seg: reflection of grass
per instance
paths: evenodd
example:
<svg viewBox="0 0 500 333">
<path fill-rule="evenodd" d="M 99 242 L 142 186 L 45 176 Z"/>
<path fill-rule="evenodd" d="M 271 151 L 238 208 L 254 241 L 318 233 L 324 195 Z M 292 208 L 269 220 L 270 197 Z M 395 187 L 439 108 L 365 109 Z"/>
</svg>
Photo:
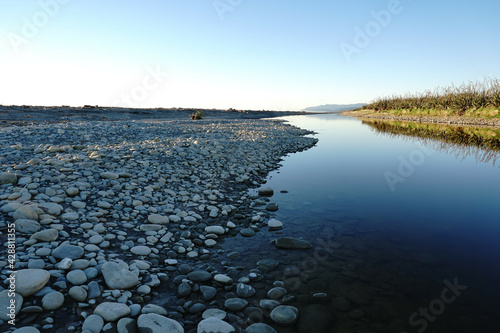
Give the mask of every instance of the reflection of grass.
<svg viewBox="0 0 500 333">
<path fill-rule="evenodd" d="M 429 90 L 419 94 L 408 94 L 404 96 L 398 96 L 382 97 L 363 107 L 364 110 L 372 110 L 376 112 L 388 111 L 392 114 L 400 115 L 431 116 L 460 116 L 488 118 L 500 118 L 500 79 L 490 79 L 480 82 L 463 84 L 459 86 L 439 87 L 433 91 Z"/>
<path fill-rule="evenodd" d="M 497 158 L 500 151 L 500 130 L 489 128 L 465 127 L 436 124 L 396 121 L 385 121 L 380 120 L 364 119 L 362 123 L 371 127 L 377 132 L 397 136 L 402 135 L 422 138 L 424 141 L 435 140 L 446 144 L 442 145 L 434 145 L 437 149 L 449 151 L 454 150 L 460 155 L 464 156 L 475 155 L 477 160 L 486 162 L 493 159 L 493 164 Z M 457 150 L 457 145 L 463 148 Z"/>
</svg>

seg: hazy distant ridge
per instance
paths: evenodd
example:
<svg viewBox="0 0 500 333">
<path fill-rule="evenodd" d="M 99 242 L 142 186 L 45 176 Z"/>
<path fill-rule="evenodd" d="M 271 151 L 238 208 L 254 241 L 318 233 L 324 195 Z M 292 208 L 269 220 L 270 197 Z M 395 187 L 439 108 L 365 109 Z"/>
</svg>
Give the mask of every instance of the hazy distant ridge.
<svg viewBox="0 0 500 333">
<path fill-rule="evenodd" d="M 311 107 L 306 108 L 301 111 L 318 112 L 333 112 L 354 110 L 355 109 L 360 108 L 365 105 L 367 104 L 364 103 L 359 103 L 355 104 L 329 104 Z"/>
</svg>

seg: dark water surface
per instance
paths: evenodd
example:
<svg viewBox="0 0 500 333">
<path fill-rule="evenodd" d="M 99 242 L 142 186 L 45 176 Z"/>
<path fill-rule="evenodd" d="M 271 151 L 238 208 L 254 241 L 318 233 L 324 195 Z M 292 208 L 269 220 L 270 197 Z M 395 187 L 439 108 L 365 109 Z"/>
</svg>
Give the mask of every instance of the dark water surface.
<svg viewBox="0 0 500 333">
<path fill-rule="evenodd" d="M 284 227 L 279 233 L 263 229 L 250 238 L 237 237 L 225 240 L 224 249 L 243 253 L 232 263 L 254 264 L 262 259 L 276 259 L 280 264 L 269 272 L 277 280 L 285 281 L 298 301 L 293 304 L 302 310 L 312 302 L 311 295 L 320 292 L 329 295 L 325 305 L 332 311 L 334 325 L 326 331 L 336 332 L 500 332 L 500 170 L 491 160 L 487 163 L 461 153 L 461 148 L 442 150 L 438 141 L 428 140 L 424 143 L 417 138 L 381 134 L 356 119 L 332 115 L 309 115 L 284 118 L 294 125 L 317 132 L 318 144 L 312 149 L 286 157 L 281 168 L 270 175 L 267 184 L 276 191 L 270 201 L 279 204 L 279 211 L 272 215 L 284 223 Z M 302 237 L 313 244 L 313 250 L 278 250 L 269 241 L 282 236 Z M 275 328 L 280 332 L 296 332 L 298 328 Z"/>
</svg>

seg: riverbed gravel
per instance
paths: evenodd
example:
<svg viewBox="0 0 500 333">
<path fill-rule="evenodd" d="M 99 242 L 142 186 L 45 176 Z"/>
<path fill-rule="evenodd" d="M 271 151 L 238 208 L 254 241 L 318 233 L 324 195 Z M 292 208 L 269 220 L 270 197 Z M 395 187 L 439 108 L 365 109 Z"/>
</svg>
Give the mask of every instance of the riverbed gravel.
<svg viewBox="0 0 500 333">
<path fill-rule="evenodd" d="M 273 301 L 264 308 L 249 308 L 246 298 L 255 295 L 253 283 L 259 281 L 260 271 L 254 268 L 249 276 L 238 276 L 238 269 L 212 261 L 221 241 L 241 233 L 249 237 L 262 228 L 282 228 L 284 223 L 266 218 L 278 205 L 257 213 L 249 208 L 267 203 L 273 189 L 262 190 L 262 196 L 248 197 L 248 188 L 260 188 L 266 175 L 278 167 L 283 156 L 310 148 L 318 142 L 310 133 L 277 120 L 233 119 L 206 119 L 197 121 L 181 120 L 159 121 L 81 121 L 12 125 L 0 127 L 0 239 L 3 246 L 0 262 L 1 273 L 0 304 L 8 304 L 9 277 L 15 276 L 15 326 L 7 324 L 12 317 L 0 310 L 0 330 L 10 332 L 23 327 L 34 332 L 208 332 L 219 326 L 221 332 L 274 332 L 270 326 L 250 320 L 248 313 L 264 313 L 278 325 L 291 325 L 299 315 L 296 308 L 284 304 L 285 288 L 270 291 Z M 9 267 L 7 234 L 10 224 L 15 224 L 15 267 Z M 308 248 L 302 241 L 287 239 L 286 246 Z"/>
</svg>

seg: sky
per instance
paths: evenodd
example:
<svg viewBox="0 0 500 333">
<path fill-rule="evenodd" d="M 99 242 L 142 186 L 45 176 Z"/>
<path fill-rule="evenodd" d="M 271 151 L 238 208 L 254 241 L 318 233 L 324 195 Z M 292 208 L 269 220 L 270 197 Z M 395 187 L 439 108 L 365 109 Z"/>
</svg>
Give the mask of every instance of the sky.
<svg viewBox="0 0 500 333">
<path fill-rule="evenodd" d="M 296 110 L 324 104 L 343 104 L 369 102 L 380 96 L 418 92 L 446 85 L 500 77 L 500 26 L 498 21 L 499 1 L 361 0 L 274 1 L 254 0 L 38 0 L 0 0 L 0 105 L 94 105 L 153 108 L 158 107 L 229 108 L 262 110 Z"/>
</svg>

